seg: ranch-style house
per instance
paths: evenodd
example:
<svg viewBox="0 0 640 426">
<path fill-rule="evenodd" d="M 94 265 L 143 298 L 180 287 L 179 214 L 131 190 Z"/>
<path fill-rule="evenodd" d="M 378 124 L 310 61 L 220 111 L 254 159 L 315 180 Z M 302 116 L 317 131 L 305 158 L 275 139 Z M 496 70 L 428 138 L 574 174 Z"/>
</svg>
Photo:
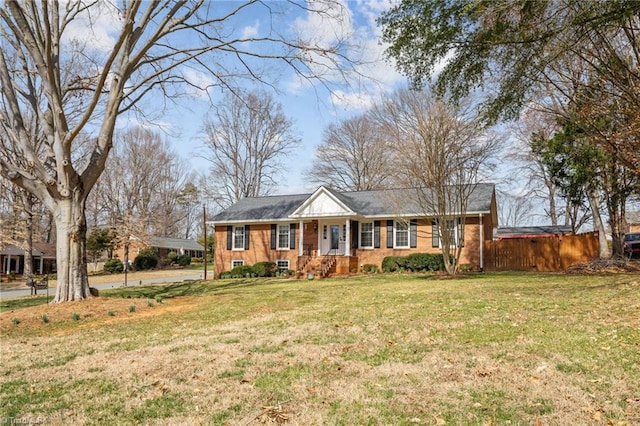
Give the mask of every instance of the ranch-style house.
<svg viewBox="0 0 640 426">
<path fill-rule="evenodd" d="M 239 265 L 251 265 L 264 261 L 275 262 L 279 270 L 294 270 L 299 277 L 323 276 L 358 271 L 364 265 L 376 265 L 379 269 L 385 256 L 401 256 L 413 253 L 441 253 L 440 230 L 436 221 L 417 205 L 417 189 L 401 189 L 341 192 L 322 186 L 310 194 L 282 195 L 244 198 L 212 218 L 216 239 L 214 270 L 216 276 Z M 460 262 L 475 270 L 484 270 L 484 242 L 492 240 L 497 228 L 495 184 L 483 183 L 474 186 L 465 211 L 451 215 L 447 228 L 457 236 L 464 232 L 464 244 Z"/>
</svg>

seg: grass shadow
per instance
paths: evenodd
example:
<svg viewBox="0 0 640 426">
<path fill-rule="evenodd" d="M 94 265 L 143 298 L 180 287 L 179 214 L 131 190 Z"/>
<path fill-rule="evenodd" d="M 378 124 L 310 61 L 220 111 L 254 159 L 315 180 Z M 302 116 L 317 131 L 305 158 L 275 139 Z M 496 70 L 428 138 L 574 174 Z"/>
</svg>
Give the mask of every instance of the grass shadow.
<svg viewBox="0 0 640 426">
<path fill-rule="evenodd" d="M 27 307 L 43 305 L 53 300 L 54 296 L 53 295 L 46 297 L 48 296 L 25 297 L 0 301 L 0 312 L 4 312 Z"/>
<path fill-rule="evenodd" d="M 218 282 L 190 280 L 169 284 L 129 287 L 125 287 L 100 291 L 101 296 L 113 298 L 161 298 L 166 299 L 178 297 L 196 296 L 221 293 L 230 290 L 259 286 L 268 284 L 271 280 L 255 278 L 253 279 L 242 279 L 226 280 L 223 282 Z"/>
</svg>

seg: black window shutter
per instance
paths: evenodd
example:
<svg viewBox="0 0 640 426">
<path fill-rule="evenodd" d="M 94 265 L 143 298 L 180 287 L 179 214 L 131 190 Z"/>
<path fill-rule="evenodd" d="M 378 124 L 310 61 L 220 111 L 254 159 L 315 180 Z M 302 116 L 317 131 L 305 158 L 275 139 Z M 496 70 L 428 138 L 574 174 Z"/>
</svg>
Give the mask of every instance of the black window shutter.
<svg viewBox="0 0 640 426">
<path fill-rule="evenodd" d="M 277 224 L 271 224 L 271 240 L 270 245 L 272 250 L 275 250 L 277 246 Z"/>
<path fill-rule="evenodd" d="M 394 221 L 392 220 L 387 220 L 387 248 L 392 248 L 394 247 L 393 236 L 393 231 Z"/>
<path fill-rule="evenodd" d="M 233 226 L 227 226 L 227 250 L 232 250 L 233 238 Z"/>
<path fill-rule="evenodd" d="M 351 224 L 351 246 L 353 249 L 357 249 L 359 245 L 359 222 L 357 221 L 352 221 Z"/>
<path fill-rule="evenodd" d="M 410 224 L 410 247 L 412 248 L 416 248 L 417 246 L 417 219 L 411 219 Z"/>
<path fill-rule="evenodd" d="M 439 247 L 439 232 L 437 220 L 434 219 L 432 222 L 432 247 Z"/>
<path fill-rule="evenodd" d="M 374 233 L 373 237 L 374 241 L 374 248 L 380 248 L 380 228 L 381 224 L 379 220 L 378 221 L 374 221 L 374 227 L 373 231 Z"/>
<path fill-rule="evenodd" d="M 245 225 L 244 228 L 244 249 L 247 250 L 249 249 L 250 245 L 250 225 Z"/>
<path fill-rule="evenodd" d="M 296 228 L 294 223 L 290 224 L 290 243 L 289 248 L 291 249 L 295 249 L 295 242 L 296 234 L 295 230 Z"/>
</svg>

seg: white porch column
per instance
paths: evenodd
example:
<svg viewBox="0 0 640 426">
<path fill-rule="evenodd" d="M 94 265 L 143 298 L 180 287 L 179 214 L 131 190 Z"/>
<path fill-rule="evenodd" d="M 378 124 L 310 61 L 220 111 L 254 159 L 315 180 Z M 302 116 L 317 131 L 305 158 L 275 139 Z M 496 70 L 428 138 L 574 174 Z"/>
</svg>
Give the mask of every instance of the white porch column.
<svg viewBox="0 0 640 426">
<path fill-rule="evenodd" d="M 41 256 L 40 259 L 40 267 L 39 271 L 42 276 L 43 273 L 43 264 L 44 256 Z"/>
<path fill-rule="evenodd" d="M 480 226 L 479 232 L 480 244 L 479 249 L 480 259 L 480 263 L 479 268 L 480 266 L 480 271 L 483 271 L 483 265 L 484 261 L 483 256 L 483 242 L 484 238 L 483 231 L 483 215 L 479 213 L 479 228 Z"/>
<path fill-rule="evenodd" d="M 12 255 L 8 255 L 7 261 L 7 265 L 6 272 L 8 275 L 11 271 L 10 268 L 12 257 Z"/>
<path fill-rule="evenodd" d="M 351 256 L 350 239 L 350 233 L 351 235 L 350 226 L 350 220 L 346 218 L 345 237 L 345 251 L 344 255 Z"/>
<path fill-rule="evenodd" d="M 303 243 L 304 239 L 303 237 L 304 227 L 302 218 L 299 222 L 299 233 L 298 252 L 298 256 L 302 256 L 304 252 Z"/>
</svg>

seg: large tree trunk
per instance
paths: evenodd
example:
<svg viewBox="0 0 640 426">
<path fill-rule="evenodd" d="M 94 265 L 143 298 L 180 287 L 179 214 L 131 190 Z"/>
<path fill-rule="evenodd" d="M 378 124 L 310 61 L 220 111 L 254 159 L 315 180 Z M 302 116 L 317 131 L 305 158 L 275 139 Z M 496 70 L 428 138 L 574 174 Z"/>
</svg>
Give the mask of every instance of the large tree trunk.
<svg viewBox="0 0 640 426">
<path fill-rule="evenodd" d="M 25 224 L 25 237 L 23 250 L 24 252 L 24 268 L 23 277 L 28 280 L 33 276 L 33 203 L 30 194 L 22 194 L 24 202 Z"/>
<path fill-rule="evenodd" d="M 83 198 L 70 198 L 57 201 L 55 215 L 57 243 L 56 253 L 57 259 L 57 287 L 54 302 L 62 302 L 87 299 L 90 295 L 87 270 L 86 253 L 86 223 Z"/>
<path fill-rule="evenodd" d="M 600 204 L 598 200 L 597 192 L 593 191 L 588 194 L 588 200 L 591 208 L 593 221 L 594 230 L 598 232 L 600 251 L 599 258 L 611 258 L 611 253 L 606 236 L 607 236 L 600 212 Z"/>
</svg>

